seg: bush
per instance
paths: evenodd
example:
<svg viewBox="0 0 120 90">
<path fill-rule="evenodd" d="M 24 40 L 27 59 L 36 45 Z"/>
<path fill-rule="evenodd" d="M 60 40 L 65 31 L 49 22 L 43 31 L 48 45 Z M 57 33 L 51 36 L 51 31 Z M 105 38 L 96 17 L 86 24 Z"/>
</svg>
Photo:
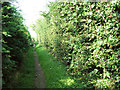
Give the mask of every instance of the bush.
<svg viewBox="0 0 120 90">
<path fill-rule="evenodd" d="M 48 27 L 45 32 L 49 33 L 50 34 L 39 33 L 39 36 L 43 38 L 49 38 L 44 41 L 43 45 L 45 46 L 45 43 L 48 43 L 48 49 L 50 49 L 53 54 L 58 58 L 58 60 L 62 59 L 62 63 L 63 62 L 67 65 L 68 71 L 71 71 L 70 75 L 77 77 L 77 78 L 82 77 L 86 80 L 87 83 L 85 83 L 86 87 L 93 86 L 91 87 L 104 88 L 116 88 L 120 87 L 119 81 L 120 77 L 120 47 L 120 1 L 115 2 L 117 3 L 109 2 L 85 2 L 87 3 L 80 2 L 68 3 L 58 2 L 54 2 L 49 5 L 49 12 L 45 14 L 44 12 L 43 15 L 46 19 L 45 19 L 47 24 L 48 21 Z M 104 82 L 108 82 L 103 84 L 100 84 Z M 38 32 L 41 29 L 37 29 Z M 36 23 L 39 25 L 41 24 Z"/>
<path fill-rule="evenodd" d="M 3 87 L 7 87 L 7 83 L 11 82 L 12 73 L 16 71 L 18 65 L 20 65 L 23 58 L 23 52 L 26 52 L 29 47 L 29 42 L 30 44 L 31 38 L 29 32 L 28 33 L 27 28 L 24 24 L 23 26 L 23 19 L 19 12 L 11 3 L 7 2 L 3 2 L 2 5 L 2 9 L 1 7 L 2 13 L 2 57 L 3 65 L 2 63 L 3 79 Z"/>
</svg>

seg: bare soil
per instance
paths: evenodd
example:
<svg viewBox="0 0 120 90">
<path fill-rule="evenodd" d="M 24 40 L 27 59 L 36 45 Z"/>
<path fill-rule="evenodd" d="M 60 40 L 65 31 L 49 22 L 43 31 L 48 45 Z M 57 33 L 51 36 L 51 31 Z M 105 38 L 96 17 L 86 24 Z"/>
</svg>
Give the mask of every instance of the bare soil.
<svg viewBox="0 0 120 90">
<path fill-rule="evenodd" d="M 35 88 L 45 88 L 45 79 L 44 74 L 40 65 L 38 57 L 36 51 L 35 53 L 35 49 L 33 49 L 35 60 L 35 73 L 36 71 L 35 76 Z"/>
</svg>

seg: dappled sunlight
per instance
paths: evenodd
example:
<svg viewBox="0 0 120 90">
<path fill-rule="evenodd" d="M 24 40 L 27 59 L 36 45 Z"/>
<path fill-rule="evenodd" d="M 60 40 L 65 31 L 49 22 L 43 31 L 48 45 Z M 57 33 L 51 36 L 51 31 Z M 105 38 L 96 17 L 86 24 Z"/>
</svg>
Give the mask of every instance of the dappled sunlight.
<svg viewBox="0 0 120 90">
<path fill-rule="evenodd" d="M 2 37 L 2 82 L 2 86 L 5 88 L 12 87 L 12 88 L 16 87 L 39 88 L 65 88 L 96 89 L 111 89 L 115 90 L 120 87 L 120 77 L 119 73 L 120 67 L 120 22 L 120 0 L 116 0 L 110 3 L 109 0 L 104 0 L 100 2 L 92 2 L 87 0 L 87 2 L 80 2 L 77 0 L 16 0 L 7 0 L 8 2 L 1 2 L 2 6 L 1 10 L 2 14 L 2 26 L 3 32 L 1 33 Z"/>
<path fill-rule="evenodd" d="M 74 84 L 75 83 L 73 79 L 69 78 L 65 78 L 67 79 L 63 79 L 59 80 L 60 82 L 67 86 L 70 86 Z"/>
</svg>

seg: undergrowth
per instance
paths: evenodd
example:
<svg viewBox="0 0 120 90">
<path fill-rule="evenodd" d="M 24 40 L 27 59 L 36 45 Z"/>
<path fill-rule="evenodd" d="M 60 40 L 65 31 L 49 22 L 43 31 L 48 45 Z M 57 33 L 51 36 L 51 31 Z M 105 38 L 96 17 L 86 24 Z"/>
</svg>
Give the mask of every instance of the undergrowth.
<svg viewBox="0 0 120 90">
<path fill-rule="evenodd" d="M 20 67 L 20 68 L 13 77 L 13 80 L 11 82 L 9 86 L 9 88 L 34 88 L 34 77 L 35 79 L 34 75 L 35 77 L 34 61 L 33 48 L 31 47 L 28 52 L 24 55 L 24 59 L 21 66 Z"/>
<path fill-rule="evenodd" d="M 44 47 L 40 47 L 38 44 L 36 47 L 36 49 L 39 59 L 40 63 L 44 73 L 46 81 L 46 85 L 47 87 L 45 88 L 80 88 L 84 87 L 82 85 L 82 83 L 78 82 L 76 82 L 76 80 L 68 75 L 66 69 L 65 71 L 65 66 L 58 61 L 56 61 L 54 57 L 51 55 L 49 53 Z"/>
</svg>

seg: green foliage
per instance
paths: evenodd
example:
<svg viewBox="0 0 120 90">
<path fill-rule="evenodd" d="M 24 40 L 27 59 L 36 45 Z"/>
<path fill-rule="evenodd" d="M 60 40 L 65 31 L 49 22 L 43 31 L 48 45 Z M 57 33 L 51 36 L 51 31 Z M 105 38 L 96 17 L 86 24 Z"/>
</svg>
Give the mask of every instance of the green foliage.
<svg viewBox="0 0 120 90">
<path fill-rule="evenodd" d="M 48 52 L 45 48 L 41 47 L 38 45 L 35 47 L 39 58 L 40 63 L 44 73 L 46 82 L 46 88 L 73 88 L 79 85 L 79 86 L 81 85 L 82 87 L 82 84 L 81 83 L 77 83 L 77 85 L 75 85 L 76 80 L 70 77 L 65 70 L 65 65 L 61 64 L 58 60 L 57 62 L 56 59 L 48 53 Z"/>
<path fill-rule="evenodd" d="M 2 66 L 3 72 L 3 79 L 5 83 L 5 85 L 3 84 L 3 88 L 4 86 L 6 87 L 7 83 L 10 83 L 11 82 L 10 77 L 11 79 L 11 73 L 15 71 L 16 71 L 18 64 L 19 66 L 23 58 L 23 52 L 26 52 L 29 46 L 29 43 L 31 39 L 30 36 L 29 32 L 27 31 L 27 27 L 23 25 L 23 19 L 20 13 L 19 12 L 16 7 L 14 7 L 11 3 L 7 2 L 3 2 L 2 5 L 2 9 L 1 7 L 2 13 L 2 58 L 3 62 Z"/>
<path fill-rule="evenodd" d="M 28 51 L 28 52 L 24 54 L 24 58 L 23 59 L 22 64 L 17 72 L 13 75 L 14 77 L 11 81 L 10 85 L 9 83 L 7 87 L 12 88 L 34 88 L 35 87 L 34 83 L 35 79 L 35 74 L 34 63 L 34 59 L 33 48 L 31 47 Z"/>
<path fill-rule="evenodd" d="M 57 59 L 62 61 L 67 66 L 67 70 L 70 72 L 69 74 L 77 78 L 83 77 L 83 80 L 86 80 L 85 85 L 86 87 L 107 88 L 116 88 L 120 87 L 120 70 L 120 19 L 120 2 L 119 0 L 115 3 L 111 2 L 78 2 L 70 3 L 60 2 L 54 2 L 49 5 L 49 10 L 47 13 L 43 13 L 44 18 L 44 22 L 40 22 L 41 20 L 35 25 L 40 26 L 33 29 L 37 32 L 41 32 L 44 31 L 44 33 L 39 33 L 38 38 L 40 40 L 44 40 L 39 42 L 42 45 L 47 47 L 50 51 Z M 44 24 L 46 24 L 48 28 L 43 29 L 44 27 Z M 43 28 L 39 28 L 39 27 L 43 27 Z"/>
</svg>

